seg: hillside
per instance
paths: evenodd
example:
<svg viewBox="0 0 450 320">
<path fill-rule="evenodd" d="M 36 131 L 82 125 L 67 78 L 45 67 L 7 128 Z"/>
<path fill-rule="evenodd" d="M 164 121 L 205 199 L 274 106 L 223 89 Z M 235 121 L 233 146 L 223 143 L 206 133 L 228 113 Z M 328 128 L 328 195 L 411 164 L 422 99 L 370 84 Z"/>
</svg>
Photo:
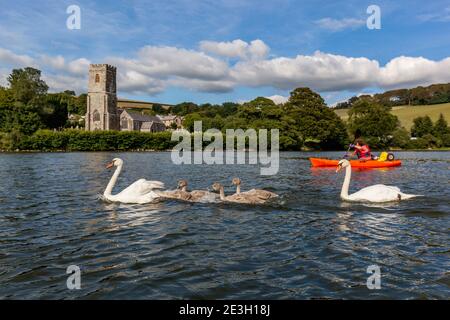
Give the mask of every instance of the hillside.
<svg viewBox="0 0 450 320">
<path fill-rule="evenodd" d="M 438 118 L 441 112 L 449 123 L 450 121 L 450 103 L 446 103 L 444 104 L 428 105 L 406 106 L 399 106 L 393 107 L 391 112 L 398 117 L 400 121 L 402 126 L 409 130 L 413 123 L 413 119 L 417 117 L 426 115 L 430 116 L 433 121 L 436 121 Z M 347 120 L 348 116 L 348 109 L 336 109 L 335 111 L 343 120 Z"/>
</svg>

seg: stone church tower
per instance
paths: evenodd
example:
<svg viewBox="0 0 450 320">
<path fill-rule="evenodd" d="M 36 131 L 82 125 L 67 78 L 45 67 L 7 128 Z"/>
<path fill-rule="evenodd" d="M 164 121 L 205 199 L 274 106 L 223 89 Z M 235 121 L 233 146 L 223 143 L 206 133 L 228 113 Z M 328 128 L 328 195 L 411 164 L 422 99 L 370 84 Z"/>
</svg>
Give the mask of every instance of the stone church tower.
<svg viewBox="0 0 450 320">
<path fill-rule="evenodd" d="M 116 76 L 116 68 L 113 66 L 105 64 L 91 64 L 89 70 L 89 78 L 88 91 L 86 120 L 85 131 L 104 130 L 119 130 L 119 117 L 117 109 Z"/>
</svg>

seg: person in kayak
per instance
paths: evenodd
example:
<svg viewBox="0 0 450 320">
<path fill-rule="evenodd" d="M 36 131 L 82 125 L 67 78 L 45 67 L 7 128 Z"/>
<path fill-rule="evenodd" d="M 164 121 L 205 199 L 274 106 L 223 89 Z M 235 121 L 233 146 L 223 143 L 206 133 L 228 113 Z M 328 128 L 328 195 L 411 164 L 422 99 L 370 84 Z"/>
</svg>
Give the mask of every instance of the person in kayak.
<svg viewBox="0 0 450 320">
<path fill-rule="evenodd" d="M 356 142 L 356 144 L 352 144 L 351 147 L 355 149 L 355 150 L 353 154 L 357 156 L 359 160 L 363 160 L 363 161 L 372 159 L 372 155 L 370 149 L 368 145 L 364 143 L 362 139 L 357 139 Z"/>
</svg>

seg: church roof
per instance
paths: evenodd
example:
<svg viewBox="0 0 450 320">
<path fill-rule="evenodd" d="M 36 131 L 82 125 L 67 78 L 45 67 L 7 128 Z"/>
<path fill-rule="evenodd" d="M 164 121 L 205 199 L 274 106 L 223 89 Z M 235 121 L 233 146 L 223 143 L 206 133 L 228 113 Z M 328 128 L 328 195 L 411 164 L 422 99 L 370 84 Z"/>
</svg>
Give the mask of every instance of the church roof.
<svg viewBox="0 0 450 320">
<path fill-rule="evenodd" d="M 154 123 L 155 122 L 144 122 L 141 127 L 141 131 L 143 128 L 144 130 L 147 129 L 151 129 Z"/>
<path fill-rule="evenodd" d="M 130 112 L 126 110 L 122 111 L 127 113 L 126 114 L 133 120 L 143 122 L 156 122 L 160 123 L 161 121 L 158 117 L 154 116 L 152 116 L 136 113 Z"/>
</svg>

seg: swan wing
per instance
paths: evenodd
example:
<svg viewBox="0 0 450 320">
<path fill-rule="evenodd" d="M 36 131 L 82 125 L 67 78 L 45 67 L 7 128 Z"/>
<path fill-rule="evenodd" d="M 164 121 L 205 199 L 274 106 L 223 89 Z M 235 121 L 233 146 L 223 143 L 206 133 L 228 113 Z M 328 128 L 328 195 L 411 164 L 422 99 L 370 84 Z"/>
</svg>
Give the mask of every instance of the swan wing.
<svg viewBox="0 0 450 320">
<path fill-rule="evenodd" d="M 140 179 L 135 182 L 122 191 L 120 194 L 139 195 L 143 195 L 148 193 L 155 189 L 163 189 L 164 187 L 164 183 L 159 181 L 151 181 L 143 179 Z"/>
<path fill-rule="evenodd" d="M 242 193 L 238 193 L 240 194 L 235 194 L 226 197 L 226 201 L 236 202 L 239 203 L 256 204 L 260 204 L 265 202 L 265 200 L 258 197 L 254 195 Z"/>
<path fill-rule="evenodd" d="M 264 190 L 258 189 L 251 189 L 251 190 L 244 192 L 241 193 L 246 194 L 247 194 L 251 196 L 258 197 L 259 199 L 266 200 L 273 198 L 278 197 L 278 195 L 272 192 Z"/>
<path fill-rule="evenodd" d="M 383 202 L 394 201 L 399 200 L 399 194 L 401 194 L 400 189 L 394 186 L 389 186 L 378 184 L 380 185 L 375 185 L 364 188 L 355 193 L 351 194 L 349 197 L 351 200 L 358 201 Z"/>
<path fill-rule="evenodd" d="M 160 196 L 164 198 L 170 199 L 189 200 L 191 199 L 191 194 L 188 192 L 180 190 L 169 190 L 167 191 L 157 191 L 156 193 Z"/>
<path fill-rule="evenodd" d="M 215 202 L 218 200 L 219 196 L 218 194 L 207 191 L 201 190 L 194 190 L 190 192 L 190 193 L 192 197 L 190 200 L 196 202 L 203 202 L 207 203 L 211 202 Z"/>
</svg>

